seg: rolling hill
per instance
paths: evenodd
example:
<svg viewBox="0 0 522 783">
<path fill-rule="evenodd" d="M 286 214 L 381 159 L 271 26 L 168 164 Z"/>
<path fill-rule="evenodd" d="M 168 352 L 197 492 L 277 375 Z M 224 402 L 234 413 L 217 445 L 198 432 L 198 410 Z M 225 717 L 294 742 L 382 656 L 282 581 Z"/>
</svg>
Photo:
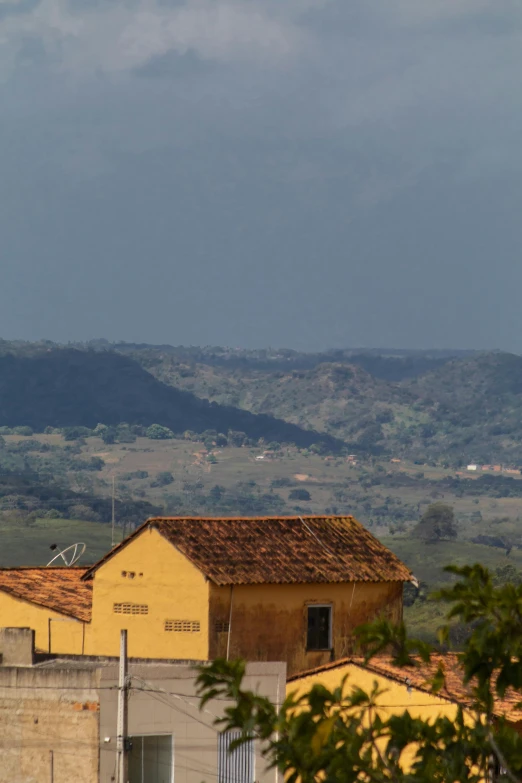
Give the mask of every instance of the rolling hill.
<svg viewBox="0 0 522 783">
<path fill-rule="evenodd" d="M 320 434 L 281 420 L 269 414 L 258 414 L 198 398 L 193 393 L 168 386 L 155 378 L 131 358 L 114 352 L 51 348 L 28 355 L 9 353 L 0 356 L 0 422 L 7 426 L 27 425 L 40 432 L 47 426 L 60 427 L 83 425 L 92 428 L 98 423 L 113 425 L 123 422 L 148 426 L 156 422 L 179 434 L 189 429 L 198 434 L 210 429 L 225 433 L 229 430 L 242 431 L 250 438 L 293 443 L 302 447 L 321 442 L 334 451 L 342 446 L 342 442 L 325 433 Z"/>
<path fill-rule="evenodd" d="M 149 348 L 132 353 L 142 366 L 162 381 L 222 404 L 230 403 L 255 413 L 267 413 L 306 428 L 313 428 L 344 440 L 354 451 L 372 454 L 386 453 L 415 460 L 444 461 L 457 465 L 470 461 L 522 463 L 522 357 L 499 352 L 467 354 L 454 358 L 448 356 L 413 360 L 403 357 L 347 356 L 343 362 L 323 361 L 308 369 L 260 370 L 257 357 L 240 367 L 200 356 L 193 362 L 188 356 Z"/>
<path fill-rule="evenodd" d="M 0 424 L 11 426 L 25 424 L 37 428 L 126 423 L 146 425 L 158 422 L 179 434 L 191 429 L 194 433 L 240 431 L 253 440 L 288 442 L 304 447 L 320 442 L 330 451 L 345 447 L 361 455 L 387 455 L 425 462 L 443 462 L 457 467 L 470 461 L 522 464 L 522 358 L 514 354 L 466 352 L 398 352 L 380 355 L 376 352 L 330 351 L 318 355 L 281 350 L 250 351 L 221 348 L 192 348 L 99 343 L 71 348 L 45 343 L 0 343 Z"/>
</svg>

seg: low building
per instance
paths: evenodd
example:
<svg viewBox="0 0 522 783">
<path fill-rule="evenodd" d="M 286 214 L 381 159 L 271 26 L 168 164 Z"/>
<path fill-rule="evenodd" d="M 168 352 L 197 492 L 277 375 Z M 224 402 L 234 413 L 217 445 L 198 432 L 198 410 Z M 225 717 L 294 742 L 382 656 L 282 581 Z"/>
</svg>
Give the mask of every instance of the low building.
<svg viewBox="0 0 522 783">
<path fill-rule="evenodd" d="M 58 566 L 41 568 L 29 567 L 5 568 L 0 569 L 0 621 L 3 626 L 31 627 L 36 633 L 36 643 L 40 651 L 60 653 L 82 654 L 86 653 L 86 638 L 92 617 L 92 581 L 85 581 L 81 578 L 87 573 L 87 568 L 67 568 Z"/>
<path fill-rule="evenodd" d="M 253 661 L 285 660 L 292 674 L 352 653 L 354 628 L 380 614 L 394 621 L 401 620 L 403 583 L 414 579 L 408 568 L 353 517 L 212 518 L 160 518 L 149 520 L 89 569 L 8 569 L 0 571 L 0 615 L 4 624 L 34 628 L 37 646 L 46 652 L 94 655 L 117 655 L 120 629 L 129 629 L 129 654 L 136 657 L 205 660 L 227 655 Z"/>
<path fill-rule="evenodd" d="M 287 695 L 294 692 L 304 693 L 317 683 L 331 689 L 339 686 L 343 678 L 347 676 L 346 689 L 355 686 L 369 693 L 376 682 L 381 693 L 377 701 L 377 711 L 384 719 L 393 714 L 401 714 L 407 709 L 412 717 L 431 721 L 441 717 L 454 718 L 459 706 L 472 707 L 473 697 L 468 685 L 464 683 L 463 673 L 460 667 L 457 653 L 432 654 L 430 664 L 419 661 L 415 667 L 396 667 L 388 656 L 378 656 L 367 662 L 361 657 L 348 658 L 287 678 Z M 508 692 L 504 698 L 495 702 L 494 713 L 506 719 L 518 732 L 522 734 L 522 713 L 519 694 Z M 440 663 L 444 666 L 446 685 L 436 694 L 432 693 L 428 682 L 437 672 Z"/>
<path fill-rule="evenodd" d="M 59 658 L 35 653 L 34 634 L 30 629 L 0 629 L 0 704 L 1 750 L 0 783 L 111 783 L 115 782 L 118 685 L 118 660 L 114 658 L 69 657 Z M 220 731 L 214 724 L 228 703 L 221 700 L 210 701 L 201 711 L 195 685 L 194 661 L 151 661 L 130 659 L 128 667 L 128 726 L 126 742 L 130 783 L 198 783 L 218 780 L 239 783 L 278 783 L 277 772 L 265 768 L 260 746 L 252 741 L 230 755 L 226 752 L 234 736 Z M 245 687 L 258 691 L 276 704 L 284 699 L 286 668 L 282 663 L 247 663 Z"/>
</svg>

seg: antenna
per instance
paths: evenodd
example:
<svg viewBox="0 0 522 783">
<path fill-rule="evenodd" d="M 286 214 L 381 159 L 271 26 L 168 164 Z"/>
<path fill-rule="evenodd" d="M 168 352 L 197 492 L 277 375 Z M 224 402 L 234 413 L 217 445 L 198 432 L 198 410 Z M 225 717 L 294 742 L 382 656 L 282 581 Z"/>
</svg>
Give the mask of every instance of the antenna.
<svg viewBox="0 0 522 783">
<path fill-rule="evenodd" d="M 112 517 L 111 522 L 112 526 L 111 541 L 111 547 L 114 547 L 115 543 L 115 477 L 113 473 L 112 480 Z"/>
<path fill-rule="evenodd" d="M 78 542 L 71 545 L 62 550 L 58 551 L 47 564 L 47 567 L 51 565 L 61 558 L 65 566 L 70 567 L 77 563 L 86 550 L 86 544 L 82 542 Z M 55 544 L 50 546 L 51 551 L 56 551 L 59 547 Z"/>
</svg>

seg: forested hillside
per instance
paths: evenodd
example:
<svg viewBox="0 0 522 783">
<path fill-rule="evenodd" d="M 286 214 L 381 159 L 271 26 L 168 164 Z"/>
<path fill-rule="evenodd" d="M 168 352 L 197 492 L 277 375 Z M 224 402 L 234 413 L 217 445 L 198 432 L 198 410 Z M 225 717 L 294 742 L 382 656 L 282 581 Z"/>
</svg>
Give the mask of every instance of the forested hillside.
<svg viewBox="0 0 522 783">
<path fill-rule="evenodd" d="M 345 355 L 342 361 L 332 362 L 330 353 L 307 369 L 287 369 L 286 360 L 278 359 L 280 368 L 264 369 L 266 358 L 236 362 L 199 355 L 196 360 L 187 355 L 151 348 L 131 352 L 146 369 L 164 382 L 222 404 L 231 404 L 253 412 L 270 414 L 301 426 L 325 432 L 346 442 L 348 448 L 357 453 L 400 456 L 416 460 L 441 461 L 457 466 L 470 461 L 522 463 L 522 357 L 496 352 L 469 354 L 457 357 L 401 357 L 365 355 Z"/>
<path fill-rule="evenodd" d="M 453 356 L 448 352 L 378 352 L 331 351 L 318 355 L 271 349 L 255 351 L 107 343 L 100 341 L 84 346 L 60 347 L 47 343 L 0 343 L 0 426 L 29 425 L 39 432 L 46 427 L 113 425 L 123 422 L 148 426 L 157 422 L 177 434 L 240 431 L 251 441 L 286 442 L 304 447 L 316 444 L 324 451 L 346 450 L 364 456 L 390 456 L 457 467 L 469 462 L 522 464 L 522 358 L 513 354 L 461 352 Z"/>
<path fill-rule="evenodd" d="M 0 426 L 29 425 L 34 431 L 42 431 L 47 427 L 62 427 L 81 426 L 92 428 L 98 424 L 115 425 L 123 423 L 146 425 L 160 424 L 179 434 L 187 430 L 199 433 L 209 430 L 220 432 L 241 431 L 249 438 L 289 442 L 304 446 L 322 442 L 328 449 L 338 449 L 342 444 L 328 435 L 314 433 L 268 415 L 258 415 L 226 405 L 220 405 L 199 398 L 189 391 L 176 389 L 157 380 L 132 359 L 114 352 L 50 348 L 29 353 L 5 352 L 0 358 Z"/>
</svg>

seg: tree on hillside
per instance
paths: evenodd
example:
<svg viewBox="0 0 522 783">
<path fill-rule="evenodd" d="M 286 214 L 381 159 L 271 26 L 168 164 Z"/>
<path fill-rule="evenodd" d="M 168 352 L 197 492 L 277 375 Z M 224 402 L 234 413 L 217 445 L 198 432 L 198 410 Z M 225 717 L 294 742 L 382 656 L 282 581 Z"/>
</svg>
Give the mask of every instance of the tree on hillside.
<svg viewBox="0 0 522 783">
<path fill-rule="evenodd" d="M 115 427 L 105 427 L 100 434 L 103 441 L 107 445 L 115 443 L 116 439 L 116 435 L 117 433 Z"/>
<path fill-rule="evenodd" d="M 151 483 L 151 487 L 161 487 L 170 485 L 174 482 L 174 478 L 173 474 L 169 471 L 160 471 L 156 476 L 155 480 Z"/>
<path fill-rule="evenodd" d="M 458 536 L 453 508 L 445 503 L 437 502 L 428 506 L 415 529 L 413 534 L 427 542 L 434 542 L 442 540 L 454 539 Z"/>
<path fill-rule="evenodd" d="M 311 495 L 309 491 L 303 488 L 297 488 L 290 491 L 289 496 L 289 500 L 310 501 L 311 499 Z"/>
<path fill-rule="evenodd" d="M 161 440 L 166 439 L 170 439 L 174 437 L 173 432 L 168 428 L 162 425 L 157 424 L 153 424 L 147 428 L 146 433 L 146 437 L 153 439 L 157 439 Z"/>
<path fill-rule="evenodd" d="M 229 430 L 227 436 L 228 443 L 232 446 L 239 447 L 243 445 L 247 439 L 246 432 Z"/>
<path fill-rule="evenodd" d="M 513 564 L 507 564 L 505 565 L 496 567 L 492 578 L 495 585 L 501 585 L 509 583 L 520 585 L 522 582 L 522 572 L 517 569 Z"/>
<path fill-rule="evenodd" d="M 214 721 L 220 730 L 239 730 L 240 735 L 233 747 L 252 738 L 260 740 L 265 761 L 291 783 L 479 783 L 505 781 L 516 783 L 522 779 L 522 737 L 515 727 L 498 714 L 494 704 L 508 696 L 510 712 L 522 697 L 522 586 L 510 584 L 495 587 L 488 571 L 479 565 L 447 568 L 460 579 L 449 588 L 439 591 L 439 599 L 449 602 L 448 620 L 458 621 L 470 630 L 459 658 L 463 685 L 454 717 L 413 717 L 403 704 L 395 714 L 378 708 L 380 692 L 376 683 L 370 694 L 346 679 L 332 691 L 319 683 L 300 695 L 290 694 L 281 706 L 272 704 L 270 700 L 242 687 L 245 662 L 219 660 L 199 668 L 198 684 L 202 708 L 212 698 L 229 700 L 224 716 Z M 409 668 L 430 663 L 432 651 L 424 642 L 408 638 L 404 623 L 395 626 L 382 619 L 359 628 L 359 637 L 367 652 L 367 660 L 386 649 L 391 654 L 393 666 Z M 441 659 L 432 669 L 435 673 L 426 685 L 434 695 L 446 687 L 444 665 Z M 441 642 L 449 639 L 449 624 L 441 629 Z"/>
</svg>

